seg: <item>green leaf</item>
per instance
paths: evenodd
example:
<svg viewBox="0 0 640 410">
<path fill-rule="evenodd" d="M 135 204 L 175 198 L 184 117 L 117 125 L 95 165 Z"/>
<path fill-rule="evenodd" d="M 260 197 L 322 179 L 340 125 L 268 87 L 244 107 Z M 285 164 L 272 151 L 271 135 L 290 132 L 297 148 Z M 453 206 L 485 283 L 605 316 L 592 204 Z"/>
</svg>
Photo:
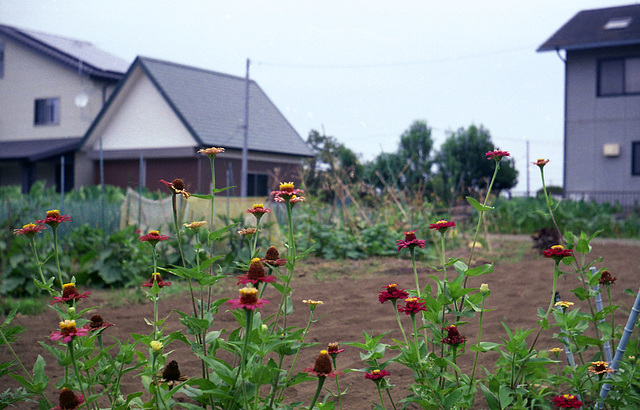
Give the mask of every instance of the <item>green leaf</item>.
<svg viewBox="0 0 640 410">
<path fill-rule="evenodd" d="M 486 352 L 494 349 L 500 346 L 500 344 L 491 342 L 480 342 L 480 343 L 472 345 L 470 348 L 471 351 Z"/>
<path fill-rule="evenodd" d="M 473 206 L 478 211 L 482 212 L 494 209 L 493 207 L 485 205 L 480 204 L 477 200 L 469 196 L 466 197 L 466 198 L 469 204 Z"/>
<path fill-rule="evenodd" d="M 501 385 L 499 389 L 499 396 L 500 404 L 502 408 L 508 408 L 508 406 L 515 400 L 512 396 L 513 390 L 507 386 L 503 385 Z"/>
<path fill-rule="evenodd" d="M 220 239 L 225 233 L 239 225 L 239 222 L 236 222 L 236 223 L 220 228 L 214 231 L 209 234 L 208 239 L 211 241 L 216 241 Z"/>
<path fill-rule="evenodd" d="M 199 194 L 191 194 L 190 196 L 197 198 L 209 200 L 213 199 L 213 196 L 210 194 L 205 195 Z M 229 189 L 235 188 L 235 186 L 231 186 L 227 187 L 218 189 L 213 189 L 214 194 L 217 193 L 225 191 Z"/>
<path fill-rule="evenodd" d="M 464 272 L 466 276 L 473 277 L 487 274 L 493 272 L 493 265 L 492 263 L 490 264 L 486 264 L 469 269 Z"/>
</svg>

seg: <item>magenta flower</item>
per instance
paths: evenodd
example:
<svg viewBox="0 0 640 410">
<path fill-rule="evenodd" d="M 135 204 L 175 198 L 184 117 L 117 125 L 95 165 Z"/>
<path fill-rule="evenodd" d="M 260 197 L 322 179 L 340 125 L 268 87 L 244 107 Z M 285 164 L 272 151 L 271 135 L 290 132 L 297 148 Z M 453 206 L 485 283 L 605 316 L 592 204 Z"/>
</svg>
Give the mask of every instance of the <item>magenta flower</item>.
<svg viewBox="0 0 640 410">
<path fill-rule="evenodd" d="M 416 297 L 415 297 L 405 299 L 405 306 L 398 307 L 398 312 L 403 313 L 407 315 L 414 315 L 420 311 L 426 311 L 427 309 L 425 306 L 426 302 Z"/>
<path fill-rule="evenodd" d="M 70 304 L 75 301 L 86 298 L 91 295 L 91 291 L 86 291 L 81 294 L 77 291 L 74 283 L 68 283 L 63 285 L 62 296 L 57 297 L 53 297 L 53 301 L 50 304 L 52 305 L 56 303 L 66 303 Z"/>
<path fill-rule="evenodd" d="M 274 195 L 274 201 L 279 202 L 289 202 L 287 201 L 295 202 L 304 201 L 304 197 L 299 197 L 298 195 L 305 192 L 303 190 L 294 188 L 294 182 L 288 182 L 286 183 L 280 183 L 279 190 L 271 192 L 271 195 Z"/>
<path fill-rule="evenodd" d="M 154 281 L 157 282 L 159 288 L 162 288 L 166 286 L 171 286 L 171 282 L 167 282 L 162 280 L 160 273 L 156 272 L 154 272 L 152 276 L 149 280 L 142 283 L 140 287 L 149 287 L 149 288 L 153 287 Z"/>
<path fill-rule="evenodd" d="M 269 301 L 262 299 L 258 299 L 258 288 L 253 288 L 246 287 L 239 289 L 240 295 L 238 299 L 232 299 L 227 301 L 227 303 L 233 310 L 240 308 L 247 310 L 255 310 L 261 308 L 265 305 L 269 303 Z"/>
<path fill-rule="evenodd" d="M 555 396 L 553 400 L 553 404 L 561 408 L 579 408 L 583 406 L 583 403 L 579 400 L 578 400 L 576 396 L 571 394 L 565 394 L 561 396 Z"/>
<path fill-rule="evenodd" d="M 86 336 L 88 332 L 88 329 L 81 328 L 77 330 L 75 320 L 65 320 L 59 323 L 60 329 L 59 331 L 55 331 L 51 333 L 50 338 L 52 341 L 56 341 L 62 339 L 63 342 L 66 343 L 70 342 L 74 337 L 79 336 Z"/>
<path fill-rule="evenodd" d="M 486 153 L 485 155 L 487 159 L 493 159 L 497 162 L 501 161 L 503 157 L 511 156 L 510 155 L 510 153 L 506 151 L 498 150 L 494 150 Z"/>
<path fill-rule="evenodd" d="M 379 299 L 380 303 L 384 303 L 389 300 L 394 301 L 398 299 L 405 299 L 410 295 L 403 289 L 398 289 L 398 286 L 395 282 L 384 287 L 385 291 L 379 292 Z"/>
<path fill-rule="evenodd" d="M 435 229 L 442 234 L 446 232 L 448 228 L 456 226 L 455 222 L 448 221 L 444 220 L 440 220 L 433 224 L 430 224 L 429 229 Z"/>
<path fill-rule="evenodd" d="M 448 335 L 440 340 L 441 342 L 456 347 L 461 344 L 465 343 L 466 337 L 461 335 L 454 324 L 450 326 L 442 328 L 447 331 Z"/>
<path fill-rule="evenodd" d="M 65 387 L 60 391 L 59 398 L 59 405 L 50 410 L 74 410 L 78 408 L 85 403 L 85 401 L 82 395 L 77 395 L 69 389 Z"/>
<path fill-rule="evenodd" d="M 37 220 L 36 223 L 41 224 L 46 224 L 56 229 L 58 225 L 63 222 L 71 221 L 71 217 L 64 215 L 60 215 L 59 210 L 50 210 L 46 212 L 46 218 L 41 220 Z"/>
<path fill-rule="evenodd" d="M 569 249 L 565 249 L 562 245 L 555 245 L 550 248 L 542 252 L 545 257 L 554 259 L 556 262 L 560 262 L 564 258 L 573 256 L 574 251 Z"/>
<path fill-rule="evenodd" d="M 151 230 L 148 234 L 141 236 L 137 239 L 144 242 L 148 242 L 152 245 L 155 246 L 158 242 L 168 240 L 168 236 L 162 235 L 160 235 L 159 231 L 155 230 Z"/>
<path fill-rule="evenodd" d="M 421 248 L 425 248 L 426 244 L 426 240 L 418 240 L 415 234 L 416 230 L 405 232 L 405 240 L 397 240 L 398 250 L 399 251 L 404 248 L 413 249 L 417 246 L 417 247 Z"/>
<path fill-rule="evenodd" d="M 17 235 L 24 235 L 29 239 L 33 238 L 36 234 L 45 229 L 46 229 L 46 226 L 42 225 L 38 225 L 31 223 L 25 225 L 24 224 L 22 228 L 14 229 L 14 234 Z"/>
<path fill-rule="evenodd" d="M 315 376 L 320 377 L 335 377 L 337 373 L 338 375 L 342 375 L 342 372 L 334 372 L 328 350 L 321 350 L 315 362 L 313 367 L 309 367 L 301 370 Z"/>
<path fill-rule="evenodd" d="M 271 212 L 271 208 L 264 208 L 264 204 L 254 204 L 252 208 L 247 209 L 246 213 L 250 213 L 252 214 L 258 219 L 259 219 L 265 214 Z"/>
<path fill-rule="evenodd" d="M 104 321 L 100 314 L 95 314 L 91 316 L 90 321 L 89 323 L 83 326 L 83 328 L 88 330 L 91 331 L 96 331 L 110 327 L 115 326 L 112 322 Z"/>
<path fill-rule="evenodd" d="M 366 372 L 365 377 L 366 379 L 370 379 L 377 382 L 385 377 L 390 375 L 390 372 L 383 370 L 376 369 L 367 374 Z"/>
<path fill-rule="evenodd" d="M 276 281 L 274 277 L 266 274 L 260 258 L 253 258 L 249 267 L 247 274 L 239 276 L 237 284 L 244 284 L 251 283 L 255 285 L 259 283 L 267 283 Z"/>
</svg>

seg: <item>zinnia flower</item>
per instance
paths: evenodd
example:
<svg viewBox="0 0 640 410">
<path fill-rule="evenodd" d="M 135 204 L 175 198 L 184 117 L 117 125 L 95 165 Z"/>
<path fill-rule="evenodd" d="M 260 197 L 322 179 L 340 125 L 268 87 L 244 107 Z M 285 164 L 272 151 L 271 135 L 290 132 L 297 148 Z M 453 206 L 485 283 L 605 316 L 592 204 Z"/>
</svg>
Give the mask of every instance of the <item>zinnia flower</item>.
<svg viewBox="0 0 640 410">
<path fill-rule="evenodd" d="M 333 370 L 331 360 L 329 354 L 327 350 L 321 350 L 312 368 L 310 367 L 302 370 L 314 376 L 323 377 L 335 377 L 335 374 Z"/>
<path fill-rule="evenodd" d="M 490 291 L 488 284 L 484 283 L 482 283 L 479 289 L 480 293 L 487 295 Z"/>
<path fill-rule="evenodd" d="M 84 326 L 82 327 L 91 331 L 96 331 L 110 327 L 115 326 L 112 322 L 104 321 L 100 314 L 95 314 L 90 317 L 90 322 Z"/>
<path fill-rule="evenodd" d="M 555 245 L 550 248 L 542 252 L 545 257 L 554 259 L 558 264 L 564 257 L 572 257 L 574 251 L 569 249 L 565 249 L 562 245 Z"/>
<path fill-rule="evenodd" d="M 238 234 L 244 236 L 248 239 L 250 239 L 255 235 L 257 231 L 256 228 L 246 228 L 238 231 Z"/>
<path fill-rule="evenodd" d="M 344 348 L 340 349 L 339 344 L 340 343 L 334 342 L 330 342 L 332 343 L 328 343 L 327 349 L 328 353 L 331 357 L 335 357 L 336 356 L 340 353 L 344 352 L 345 350 Z"/>
<path fill-rule="evenodd" d="M 535 162 L 532 163 L 535 165 L 536 165 L 542 169 L 549 161 L 548 159 L 539 159 Z"/>
<path fill-rule="evenodd" d="M 455 222 L 449 222 L 445 220 L 440 220 L 433 224 L 430 224 L 429 229 L 435 229 L 442 234 L 446 232 L 449 227 L 456 227 Z"/>
<path fill-rule="evenodd" d="M 294 182 L 288 182 L 284 183 L 280 183 L 279 190 L 271 192 L 271 195 L 274 195 L 274 201 L 279 202 L 296 202 L 304 201 L 304 197 L 298 197 L 299 194 L 304 193 L 304 191 L 300 189 L 294 189 Z M 295 201 L 292 199 L 296 199 Z"/>
<path fill-rule="evenodd" d="M 578 400 L 576 396 L 570 394 L 566 394 L 561 396 L 555 396 L 553 400 L 553 404 L 561 408 L 578 408 L 582 407 L 583 403 L 579 400 Z"/>
<path fill-rule="evenodd" d="M 220 148 L 210 147 L 212 148 L 201 149 L 197 152 L 199 153 L 207 155 L 209 158 L 213 159 L 220 153 L 225 152 L 225 148 Z"/>
<path fill-rule="evenodd" d="M 286 259 L 281 259 L 278 251 L 276 247 L 272 246 L 266 250 L 265 258 L 261 259 L 262 262 L 272 267 L 277 267 L 282 266 L 286 264 Z"/>
<path fill-rule="evenodd" d="M 558 355 L 559 353 L 563 351 L 563 349 L 558 347 L 556 347 L 548 350 L 548 352 L 555 354 L 553 355 Z"/>
<path fill-rule="evenodd" d="M 55 331 L 51 333 L 50 338 L 51 340 L 56 341 L 60 339 L 65 343 L 70 342 L 74 337 L 79 336 L 86 336 L 89 330 L 84 328 L 77 329 L 75 320 L 65 320 L 59 323 L 60 329 L 59 331 Z"/>
<path fill-rule="evenodd" d="M 442 343 L 449 344 L 455 347 L 466 342 L 466 337 L 461 335 L 454 324 L 450 326 L 442 328 L 447 331 L 448 335 L 440 340 Z"/>
<path fill-rule="evenodd" d="M 389 372 L 385 370 L 376 369 L 368 373 L 365 374 L 365 378 L 368 379 L 375 381 L 373 382 L 378 382 L 386 376 L 390 376 L 390 372 Z"/>
<path fill-rule="evenodd" d="M 44 223 L 56 229 L 58 225 L 63 222 L 71 221 L 71 217 L 64 215 L 60 215 L 59 210 L 50 210 L 46 212 L 46 218 L 41 220 L 37 220 L 36 223 L 40 224 Z"/>
<path fill-rule="evenodd" d="M 179 368 L 178 364 L 174 359 L 165 366 L 165 367 L 162 373 L 162 378 L 158 380 L 158 384 L 167 383 L 170 388 L 172 388 L 180 383 L 189 379 L 188 377 L 181 374 Z"/>
<path fill-rule="evenodd" d="M 398 312 L 403 313 L 407 315 L 414 315 L 420 311 L 426 311 L 427 309 L 425 306 L 426 302 L 421 299 L 414 297 L 405 299 L 405 306 L 398 307 Z"/>
<path fill-rule="evenodd" d="M 79 294 L 76 288 L 74 283 L 67 283 L 63 285 L 62 296 L 53 297 L 53 301 L 49 304 L 62 303 L 66 303 L 70 304 L 74 301 L 78 300 L 83 299 L 91 295 L 91 291 L 86 291 L 81 294 Z"/>
<path fill-rule="evenodd" d="M 614 369 L 611 368 L 609 363 L 605 361 L 594 361 L 596 362 L 591 362 L 591 366 L 588 367 L 588 369 L 589 373 L 594 374 L 600 374 L 613 373 Z"/>
<path fill-rule="evenodd" d="M 600 284 L 605 285 L 609 285 L 614 284 L 617 278 L 618 277 L 613 277 L 609 271 L 607 270 L 603 270 L 600 277 L 599 282 Z"/>
<path fill-rule="evenodd" d="M 198 232 L 199 228 L 207 224 L 207 222 L 205 221 L 195 221 L 190 223 L 186 223 L 182 224 L 187 228 L 190 229 L 194 232 Z"/>
<path fill-rule="evenodd" d="M 384 287 L 385 291 L 379 292 L 379 299 L 380 303 L 384 303 L 389 300 L 394 301 L 398 299 L 405 299 L 410 295 L 403 289 L 398 289 L 398 286 L 395 282 Z"/>
<path fill-rule="evenodd" d="M 501 161 L 503 157 L 511 156 L 510 155 L 510 153 L 506 151 L 498 150 L 494 150 L 486 153 L 485 155 L 487 159 L 493 159 L 497 162 Z"/>
<path fill-rule="evenodd" d="M 50 410 L 74 410 L 79 408 L 85 401 L 82 395 L 77 395 L 69 389 L 65 387 L 66 388 L 61 389 L 59 396 L 59 405 Z"/>
<path fill-rule="evenodd" d="M 271 208 L 264 208 L 264 204 L 253 204 L 253 208 L 247 209 L 247 211 L 245 212 L 253 214 L 257 219 L 259 219 L 265 214 L 271 212 Z"/>
<path fill-rule="evenodd" d="M 171 282 L 167 282 L 163 281 L 159 272 L 154 272 L 149 280 L 142 283 L 140 287 L 149 287 L 149 288 L 153 287 L 154 281 L 157 282 L 159 288 L 162 288 L 166 286 L 171 286 Z"/>
<path fill-rule="evenodd" d="M 25 235 L 27 238 L 32 239 L 36 234 L 45 229 L 46 229 L 46 226 L 42 225 L 38 225 L 33 223 L 28 223 L 30 224 L 23 225 L 23 227 L 22 228 L 14 229 L 14 234 L 17 235 Z"/>
<path fill-rule="evenodd" d="M 555 302 L 555 307 L 560 307 L 564 309 L 569 308 L 569 307 L 574 305 L 574 303 L 572 302 L 564 301 L 560 301 L 556 303 Z"/>
<path fill-rule="evenodd" d="M 168 240 L 168 236 L 162 235 L 159 234 L 159 231 L 155 230 L 151 230 L 148 234 L 141 236 L 138 238 L 140 241 L 147 242 L 154 246 L 159 242 L 161 241 Z"/>
<path fill-rule="evenodd" d="M 235 309 L 242 308 L 246 310 L 255 310 L 261 308 L 265 305 L 269 303 L 269 301 L 262 299 L 258 299 L 258 289 L 256 288 L 245 287 L 240 289 L 239 290 L 240 295 L 238 299 L 232 299 L 227 301 L 230 307 L 235 310 Z"/>
<path fill-rule="evenodd" d="M 426 246 L 426 240 L 418 240 L 415 234 L 416 230 L 405 232 L 405 240 L 397 240 L 398 250 L 399 251 L 404 248 L 413 249 L 416 247 L 423 248 Z"/>
<path fill-rule="evenodd" d="M 176 195 L 181 194 L 184 198 L 188 198 L 191 194 L 185 190 L 185 185 L 183 180 L 179 179 L 175 179 L 171 182 L 166 181 L 161 179 L 162 180 L 158 181 L 162 183 L 170 189 L 173 195 Z"/>
<path fill-rule="evenodd" d="M 237 284 L 244 284 L 251 283 L 256 286 L 259 283 L 264 283 L 275 282 L 275 277 L 266 275 L 264 268 L 261 262 L 260 258 L 253 258 L 249 267 L 247 274 L 239 276 Z"/>
</svg>

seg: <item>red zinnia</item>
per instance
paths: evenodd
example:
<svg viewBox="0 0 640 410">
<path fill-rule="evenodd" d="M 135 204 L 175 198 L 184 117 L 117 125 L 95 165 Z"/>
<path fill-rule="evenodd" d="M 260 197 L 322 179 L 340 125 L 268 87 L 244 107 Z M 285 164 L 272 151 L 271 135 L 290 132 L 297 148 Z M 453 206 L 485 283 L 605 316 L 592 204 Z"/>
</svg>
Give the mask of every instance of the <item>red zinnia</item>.
<svg viewBox="0 0 640 410">
<path fill-rule="evenodd" d="M 382 379 L 386 376 L 390 376 L 390 372 L 383 370 L 376 369 L 367 374 L 366 372 L 365 377 L 366 379 L 370 379 L 376 382 Z"/>
<path fill-rule="evenodd" d="M 71 221 L 71 217 L 64 215 L 60 215 L 59 210 L 50 210 L 46 212 L 46 218 L 41 220 L 37 220 L 36 223 L 41 224 L 43 223 L 55 228 L 61 223 L 64 222 Z"/>
<path fill-rule="evenodd" d="M 116 326 L 112 323 L 107 321 L 104 321 L 100 314 L 95 314 L 90 318 L 90 322 L 84 326 L 82 327 L 84 328 L 91 331 L 96 331 L 107 328 L 112 326 Z"/>
<path fill-rule="evenodd" d="M 49 304 L 62 303 L 70 303 L 77 300 L 85 298 L 91 295 L 91 291 L 86 291 L 81 294 L 79 294 L 76 288 L 74 283 L 68 283 L 63 285 L 62 296 L 53 297 L 53 301 Z"/>
<path fill-rule="evenodd" d="M 267 283 L 276 281 L 273 276 L 266 276 L 264 268 L 261 262 L 260 258 L 253 258 L 249 267 L 247 274 L 239 276 L 237 284 L 244 284 L 251 283 L 255 285 L 262 282 Z"/>
<path fill-rule="evenodd" d="M 493 159 L 497 162 L 502 161 L 500 160 L 504 157 L 510 156 L 510 153 L 506 151 L 498 150 L 494 150 L 492 151 L 488 151 L 485 155 L 487 159 Z"/>
<path fill-rule="evenodd" d="M 379 292 L 379 299 L 380 303 L 384 303 L 388 300 L 394 301 L 398 299 L 405 299 L 410 295 L 403 289 L 399 289 L 397 284 L 393 283 L 388 285 L 384 287 L 385 291 Z"/>
<path fill-rule="evenodd" d="M 553 404 L 561 408 L 578 408 L 582 407 L 583 403 L 579 400 L 578 400 L 576 396 L 570 394 L 566 394 L 561 396 L 555 396 L 553 400 Z"/>
<path fill-rule="evenodd" d="M 149 287 L 149 288 L 153 287 L 154 281 L 156 281 L 158 285 L 159 288 L 162 288 L 166 286 L 171 286 L 171 282 L 167 282 L 162 280 L 160 273 L 156 272 L 154 272 L 149 280 L 142 283 L 140 287 Z"/>
<path fill-rule="evenodd" d="M 244 308 L 246 310 L 255 310 L 261 308 L 265 305 L 269 303 L 269 301 L 262 299 L 258 299 L 258 288 L 252 288 L 246 287 L 239 290 L 240 295 L 238 299 L 233 299 L 226 301 L 232 309 Z"/>
<path fill-rule="evenodd" d="M 405 299 L 405 306 L 398 307 L 398 312 L 407 314 L 408 315 L 414 315 L 420 311 L 426 311 L 427 309 L 425 306 L 426 302 L 421 299 L 414 297 Z"/>
<path fill-rule="evenodd" d="M 60 339 L 65 343 L 70 342 L 74 337 L 79 336 L 86 336 L 89 329 L 82 328 L 77 330 L 75 320 L 65 320 L 59 323 L 60 329 L 59 331 L 55 331 L 51 333 L 50 338 L 51 340 L 56 341 Z"/>
<path fill-rule="evenodd" d="M 564 258 L 573 256 L 574 251 L 569 249 L 565 249 L 562 245 L 555 245 L 550 248 L 542 252 L 545 257 L 554 259 L 556 262 L 560 262 Z"/>
<path fill-rule="evenodd" d="M 282 266 L 286 264 L 286 259 L 281 259 L 278 251 L 276 247 L 272 246 L 267 249 L 265 257 L 260 261 L 272 267 L 277 267 Z"/>
<path fill-rule="evenodd" d="M 405 232 L 405 240 L 397 240 L 398 250 L 399 251 L 404 248 L 412 249 L 416 247 L 423 248 L 426 246 L 426 240 L 418 240 L 415 234 L 416 230 Z"/>
<path fill-rule="evenodd" d="M 168 236 L 158 234 L 160 232 L 156 230 L 152 230 L 147 234 L 139 237 L 139 240 L 148 242 L 152 245 L 156 245 L 157 243 L 161 241 L 168 240 Z"/>
<path fill-rule="evenodd" d="M 458 331 L 456 325 L 451 325 L 442 329 L 447 331 L 448 335 L 440 340 L 442 343 L 449 344 L 455 347 L 462 344 L 466 341 L 466 337 L 461 335 Z"/>
<path fill-rule="evenodd" d="M 65 387 L 60 391 L 59 398 L 59 405 L 50 410 L 74 410 L 79 408 L 85 401 L 82 395 L 78 395 L 74 394 L 71 390 Z"/>
<path fill-rule="evenodd" d="M 618 277 L 613 277 L 610 272 L 611 271 L 605 270 L 603 270 L 600 277 L 599 282 L 600 284 L 605 285 L 609 285 L 614 284 L 617 278 Z"/>
<path fill-rule="evenodd" d="M 454 227 L 456 226 L 455 222 L 449 222 L 445 220 L 440 220 L 433 224 L 430 224 L 429 229 L 435 229 L 442 234 L 446 232 L 449 227 Z"/>
<path fill-rule="evenodd" d="M 28 238 L 30 239 L 32 238 L 38 233 L 42 230 L 46 229 L 46 226 L 42 225 L 38 225 L 31 223 L 25 225 L 24 224 L 22 228 L 14 229 L 14 234 L 17 235 L 24 235 Z"/>
<path fill-rule="evenodd" d="M 274 201 L 279 202 L 289 202 L 287 201 L 295 202 L 304 201 L 304 197 L 297 197 L 298 194 L 304 193 L 304 191 L 300 189 L 294 189 L 294 182 L 289 182 L 285 183 L 280 183 L 279 190 L 271 192 L 271 195 L 274 195 Z"/>
<path fill-rule="evenodd" d="M 257 219 L 259 219 L 265 214 L 271 212 L 271 208 L 264 208 L 264 204 L 254 204 L 252 208 L 246 210 L 248 211 L 245 212 L 253 214 Z"/>
</svg>

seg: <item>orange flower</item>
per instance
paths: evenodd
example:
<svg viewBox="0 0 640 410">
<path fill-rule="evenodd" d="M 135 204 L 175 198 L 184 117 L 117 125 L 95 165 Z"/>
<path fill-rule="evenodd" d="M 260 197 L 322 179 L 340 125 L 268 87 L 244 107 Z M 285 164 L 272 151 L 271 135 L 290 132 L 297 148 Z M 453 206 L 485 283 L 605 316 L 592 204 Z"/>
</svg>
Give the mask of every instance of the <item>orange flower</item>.
<svg viewBox="0 0 640 410">
<path fill-rule="evenodd" d="M 591 362 L 591 366 L 588 367 L 588 369 L 589 373 L 598 375 L 599 374 L 613 373 L 614 369 L 611 368 L 609 363 L 605 361 L 594 361 L 596 362 Z"/>
</svg>

